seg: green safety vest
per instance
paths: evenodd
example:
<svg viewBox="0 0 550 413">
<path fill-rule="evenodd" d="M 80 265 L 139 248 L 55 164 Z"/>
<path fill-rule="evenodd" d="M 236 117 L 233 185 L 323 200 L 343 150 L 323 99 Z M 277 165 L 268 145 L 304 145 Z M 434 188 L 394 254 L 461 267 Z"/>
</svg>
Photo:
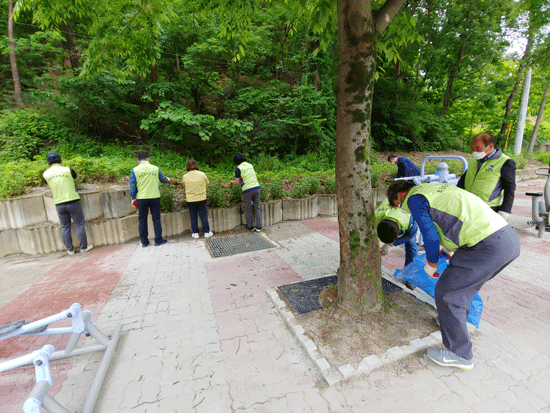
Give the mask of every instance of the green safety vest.
<svg viewBox="0 0 550 413">
<path fill-rule="evenodd" d="M 500 185 L 501 169 L 504 163 L 510 158 L 498 150 L 495 158 L 485 161 L 478 170 L 478 161 L 474 158 L 470 158 L 468 167 L 464 183 L 464 189 L 478 196 L 491 207 L 500 206 L 502 202 L 502 189 Z"/>
<path fill-rule="evenodd" d="M 80 197 L 76 190 L 75 184 L 69 167 L 65 167 L 60 164 L 54 164 L 42 174 L 47 183 L 52 193 L 55 204 L 63 203 L 80 199 Z"/>
<path fill-rule="evenodd" d="M 147 199 L 160 198 L 159 185 L 159 168 L 151 164 L 147 161 L 140 161 L 139 165 L 133 169 L 136 180 L 137 188 L 137 194 L 136 199 Z"/>
<path fill-rule="evenodd" d="M 468 192 L 450 184 L 425 183 L 412 188 L 407 195 L 401 207 L 410 213 L 407 203 L 410 197 L 416 194 L 424 195 L 430 204 L 429 213 L 434 222 L 437 231 L 440 237 L 440 244 L 449 250 L 454 251 L 461 247 L 472 247 L 490 235 L 507 225 L 505 220 L 478 197 Z"/>
<path fill-rule="evenodd" d="M 391 220 L 397 223 L 400 229 L 404 231 L 408 230 L 411 215 L 405 213 L 399 208 L 391 207 L 387 198 L 378 206 L 375 212 L 375 228 L 377 228 L 379 224 L 382 220 Z"/>
<path fill-rule="evenodd" d="M 252 165 L 246 162 L 243 162 L 237 166 L 241 173 L 241 177 L 244 183 L 245 184 L 241 187 L 242 191 L 245 191 L 252 188 L 260 186 L 257 179 L 256 174 Z"/>
</svg>

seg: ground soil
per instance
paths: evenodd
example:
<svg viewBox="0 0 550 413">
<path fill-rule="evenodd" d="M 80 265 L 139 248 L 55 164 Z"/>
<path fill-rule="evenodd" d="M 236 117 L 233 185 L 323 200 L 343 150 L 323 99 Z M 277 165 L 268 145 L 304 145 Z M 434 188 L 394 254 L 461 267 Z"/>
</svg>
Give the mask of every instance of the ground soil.
<svg viewBox="0 0 550 413">
<path fill-rule="evenodd" d="M 436 310 L 409 293 L 401 291 L 383 295 L 385 299 L 384 308 L 381 312 L 369 313 L 358 316 L 352 316 L 337 304 L 337 292 L 335 285 L 324 290 L 320 297 L 320 302 L 323 309 L 303 314 L 294 313 L 296 321 L 304 328 L 306 334 L 317 346 L 319 351 L 335 368 L 349 363 L 356 369 L 362 359 L 370 355 L 381 355 L 390 347 L 406 345 L 415 338 L 423 338 L 440 329 L 435 322 Z"/>
</svg>

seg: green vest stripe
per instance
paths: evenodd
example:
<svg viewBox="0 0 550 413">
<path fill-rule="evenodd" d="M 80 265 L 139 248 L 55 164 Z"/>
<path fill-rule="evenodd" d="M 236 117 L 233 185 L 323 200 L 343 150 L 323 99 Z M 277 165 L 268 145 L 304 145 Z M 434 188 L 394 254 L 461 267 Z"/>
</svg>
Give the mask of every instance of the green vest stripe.
<svg viewBox="0 0 550 413">
<path fill-rule="evenodd" d="M 241 187 L 242 191 L 245 191 L 252 188 L 260 186 L 257 179 L 256 174 L 252 165 L 246 162 L 242 162 L 238 167 L 241 173 L 241 177 L 244 183 L 245 184 Z"/>
<path fill-rule="evenodd" d="M 389 204 L 387 197 L 378 207 L 375 212 L 375 228 L 377 228 L 379 224 L 382 220 L 391 220 L 397 223 L 400 229 L 404 231 L 408 229 L 411 215 L 410 214 L 406 214 L 399 208 L 392 208 Z"/>
<path fill-rule="evenodd" d="M 473 158 L 469 158 L 469 164 L 464 183 L 464 189 L 478 196 L 491 207 L 498 206 L 502 204 L 502 189 L 500 183 L 500 172 L 503 165 L 510 158 L 498 150 L 494 158 L 484 162 L 478 171 L 477 160 Z"/>
<path fill-rule="evenodd" d="M 159 168 L 151 164 L 147 161 L 141 161 L 139 165 L 133 169 L 136 180 L 137 188 L 137 199 L 147 199 L 160 198 L 159 183 Z"/>
<path fill-rule="evenodd" d="M 43 175 L 52 193 L 55 205 L 62 203 L 80 199 L 79 195 L 76 191 L 74 180 L 69 167 L 65 167 L 60 164 L 54 164 L 42 174 Z"/>
<path fill-rule="evenodd" d="M 460 247 L 472 247 L 493 233 L 507 225 L 506 221 L 478 197 L 468 192 L 449 184 L 427 183 L 411 188 L 401 207 L 410 213 L 407 203 L 410 196 L 417 194 L 425 196 L 430 205 L 430 215 L 434 221 L 435 227 L 440 236 L 440 244 L 453 252 Z"/>
</svg>

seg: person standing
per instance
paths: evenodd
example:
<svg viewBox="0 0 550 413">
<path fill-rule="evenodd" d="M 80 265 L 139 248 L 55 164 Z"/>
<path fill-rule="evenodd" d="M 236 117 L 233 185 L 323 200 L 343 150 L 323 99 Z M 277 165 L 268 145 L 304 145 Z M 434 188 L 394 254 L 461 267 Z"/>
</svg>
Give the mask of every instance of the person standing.
<svg viewBox="0 0 550 413">
<path fill-rule="evenodd" d="M 198 215 L 200 216 L 205 238 L 212 237 L 213 234 L 210 230 L 208 219 L 206 201 L 206 187 L 210 183 L 206 174 L 200 171 L 198 163 L 193 159 L 189 159 L 186 166 L 187 173 L 182 178 L 185 189 L 186 201 L 189 211 L 193 238 L 199 238 Z"/>
<path fill-rule="evenodd" d="M 464 190 L 449 184 L 428 183 L 417 186 L 411 181 L 405 180 L 393 182 L 388 188 L 387 195 L 390 204 L 411 213 L 424 238 L 427 262 L 424 269 L 431 278 L 440 277 L 435 288 L 435 298 L 444 348 L 428 348 L 426 356 L 436 363 L 443 366 L 452 366 L 467 370 L 473 367 L 472 343 L 468 334 L 467 321 L 471 300 L 484 284 L 495 276 L 520 255 L 519 235 L 503 218 L 478 197 Z M 440 252 L 440 245 L 454 253 L 442 275 L 437 274 L 437 264 Z"/>
<path fill-rule="evenodd" d="M 59 217 L 62 239 L 68 254 L 71 255 L 75 253 L 71 232 L 71 220 L 74 222 L 79 240 L 80 252 L 84 253 L 92 249 L 94 245 L 88 245 L 85 224 L 84 215 L 81 207 L 80 196 L 77 192 L 74 180 L 77 176 L 76 172 L 71 168 L 62 166 L 62 161 L 61 156 L 56 152 L 46 154 L 47 163 L 51 166 L 42 174 L 47 183 L 52 193 L 57 212 Z"/>
<path fill-rule="evenodd" d="M 392 154 L 387 157 L 389 162 L 398 166 L 398 170 L 397 173 L 396 178 L 419 176 L 421 172 L 417 165 L 412 162 L 411 160 L 406 157 L 398 157 Z"/>
<path fill-rule="evenodd" d="M 458 181 L 457 186 L 478 196 L 491 207 L 494 211 L 499 213 L 503 218 L 507 220 L 511 212 L 513 204 L 516 185 L 516 181 L 515 177 L 516 167 L 515 162 L 506 155 L 500 150 L 495 148 L 495 138 L 491 135 L 487 133 L 480 133 L 473 138 L 471 146 L 473 153 L 473 157 L 469 159 L 469 165 L 467 171 Z"/>
<path fill-rule="evenodd" d="M 160 201 L 159 182 L 170 184 L 171 180 L 163 175 L 158 167 L 150 164 L 148 152 L 139 152 L 137 158 L 139 165 L 132 169 L 130 176 L 130 195 L 132 199 L 132 205 L 138 209 L 139 221 L 139 231 L 142 247 L 149 247 L 147 218 L 150 210 L 152 218 L 155 235 L 155 246 L 160 246 L 167 242 L 162 236 L 162 232 L 160 208 Z"/>
<path fill-rule="evenodd" d="M 242 189 L 243 201 L 245 213 L 246 224 L 246 228 L 251 231 L 261 231 L 262 221 L 262 213 L 260 197 L 260 186 L 256 176 L 255 170 L 251 164 L 247 162 L 245 156 L 239 153 L 234 156 L 233 162 L 236 166 L 235 173 L 235 180 L 230 181 L 230 185 L 235 184 L 240 184 Z M 253 225 L 252 204 L 254 208 L 256 226 Z"/>
</svg>

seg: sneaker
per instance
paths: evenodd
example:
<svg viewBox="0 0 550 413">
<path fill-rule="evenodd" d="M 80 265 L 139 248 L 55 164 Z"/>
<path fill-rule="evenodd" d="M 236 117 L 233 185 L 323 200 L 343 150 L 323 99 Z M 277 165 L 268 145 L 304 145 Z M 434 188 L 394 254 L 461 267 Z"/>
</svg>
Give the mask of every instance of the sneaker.
<svg viewBox="0 0 550 413">
<path fill-rule="evenodd" d="M 199 233 L 192 233 L 192 238 L 198 239 L 199 237 Z"/>
<path fill-rule="evenodd" d="M 246 227 L 246 229 L 252 232 L 256 231 L 255 230 L 255 228 L 253 227 L 250 228 Z"/>
<path fill-rule="evenodd" d="M 261 232 L 261 227 L 254 227 L 252 230 L 256 232 Z"/>
<path fill-rule="evenodd" d="M 145 248 L 149 246 L 150 244 L 149 243 L 143 244 L 142 242 L 141 246 L 142 244 L 142 248 Z"/>
<path fill-rule="evenodd" d="M 168 241 L 164 239 L 159 242 L 160 243 L 155 242 L 155 246 L 160 246 L 166 244 Z"/>
<path fill-rule="evenodd" d="M 80 250 L 81 253 L 84 253 L 89 251 L 93 249 L 93 245 L 88 245 L 87 248 L 83 249 Z"/>
<path fill-rule="evenodd" d="M 204 237 L 207 238 L 211 237 L 213 236 L 213 232 L 210 231 L 210 232 L 204 234 Z"/>
<path fill-rule="evenodd" d="M 468 360 L 461 357 L 457 355 L 445 347 L 441 348 L 431 348 L 427 349 L 427 357 L 437 364 L 442 366 L 455 367 L 465 370 L 469 370 L 473 368 L 473 363 L 472 359 Z"/>
<path fill-rule="evenodd" d="M 71 255 L 75 254 L 75 250 L 74 249 L 72 250 L 67 250 L 67 252 L 70 256 Z"/>
</svg>

